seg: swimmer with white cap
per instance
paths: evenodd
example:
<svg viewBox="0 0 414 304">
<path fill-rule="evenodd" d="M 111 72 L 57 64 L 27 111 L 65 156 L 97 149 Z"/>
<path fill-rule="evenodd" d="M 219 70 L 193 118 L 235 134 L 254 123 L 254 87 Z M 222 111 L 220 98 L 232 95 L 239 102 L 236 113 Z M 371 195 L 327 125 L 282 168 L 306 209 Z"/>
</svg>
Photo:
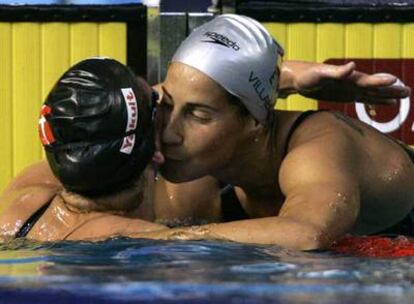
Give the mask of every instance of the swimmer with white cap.
<svg viewBox="0 0 414 304">
<path fill-rule="evenodd" d="M 234 15 L 222 15 L 196 29 L 180 46 L 173 58 L 165 80 L 161 85 L 163 96 L 162 101 L 164 120 L 162 137 L 162 150 L 166 160 L 161 169 L 163 176 L 173 182 L 184 182 L 210 175 L 222 183 L 235 187 L 228 208 L 238 214 L 232 222 L 138 234 L 134 236 L 162 239 L 218 239 L 249 243 L 274 244 L 296 249 L 307 250 L 325 248 L 346 233 L 369 234 L 394 231 L 409 234 L 413 232 L 414 223 L 410 222 L 406 230 L 399 230 L 407 221 L 414 206 L 414 153 L 409 147 L 390 138 L 370 126 L 337 112 L 323 111 L 294 112 L 274 110 L 280 73 L 279 64 L 283 51 L 263 26 L 251 18 Z M 391 85 L 397 80 L 389 80 Z"/>
</svg>

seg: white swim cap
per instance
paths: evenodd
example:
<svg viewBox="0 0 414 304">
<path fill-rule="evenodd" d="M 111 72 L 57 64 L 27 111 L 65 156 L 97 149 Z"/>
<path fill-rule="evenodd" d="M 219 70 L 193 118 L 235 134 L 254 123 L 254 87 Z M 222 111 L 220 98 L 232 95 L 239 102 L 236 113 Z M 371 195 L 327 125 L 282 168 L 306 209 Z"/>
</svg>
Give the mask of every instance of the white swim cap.
<svg viewBox="0 0 414 304">
<path fill-rule="evenodd" d="M 279 75 L 278 66 L 283 55 L 283 49 L 272 37 L 268 31 L 257 21 L 249 17 L 231 14 L 223 14 L 197 28 L 183 41 L 173 57 L 172 62 L 180 62 L 197 69 L 210 77 L 231 94 L 239 98 L 253 116 L 261 123 L 267 125 L 269 114 L 273 109 L 277 96 L 277 87 Z"/>
</svg>

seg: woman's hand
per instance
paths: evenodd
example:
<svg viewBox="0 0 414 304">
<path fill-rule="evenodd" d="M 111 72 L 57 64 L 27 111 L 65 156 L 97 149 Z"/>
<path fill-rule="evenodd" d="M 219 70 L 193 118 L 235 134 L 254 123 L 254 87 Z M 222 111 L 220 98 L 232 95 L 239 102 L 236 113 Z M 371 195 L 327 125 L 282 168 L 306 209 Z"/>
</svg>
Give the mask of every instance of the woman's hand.
<svg viewBox="0 0 414 304">
<path fill-rule="evenodd" d="M 410 95 L 410 88 L 401 84 L 396 77 L 390 74 L 368 74 L 355 70 L 355 62 L 350 62 L 343 65 L 335 65 L 315 63 L 300 61 L 287 61 L 282 64 L 279 92 L 280 97 L 286 97 L 290 94 L 297 93 L 307 97 L 319 100 L 341 102 L 359 102 L 377 104 L 387 104 L 391 105 L 396 103 L 398 99 L 406 97 Z"/>
<path fill-rule="evenodd" d="M 166 229 L 155 231 L 135 233 L 128 235 L 129 237 L 136 238 L 154 239 L 161 240 L 179 240 L 184 241 L 195 240 L 218 239 L 222 239 L 218 236 L 211 232 L 210 228 L 216 224 L 210 224 L 208 225 L 199 226 L 183 227 L 168 229 Z"/>
</svg>

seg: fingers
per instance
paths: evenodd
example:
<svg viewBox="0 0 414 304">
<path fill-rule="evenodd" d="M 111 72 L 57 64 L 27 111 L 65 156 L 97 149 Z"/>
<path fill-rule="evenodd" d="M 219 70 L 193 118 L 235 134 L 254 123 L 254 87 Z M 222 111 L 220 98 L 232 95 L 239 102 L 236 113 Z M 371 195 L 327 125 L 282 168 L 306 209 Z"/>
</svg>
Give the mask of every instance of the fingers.
<svg viewBox="0 0 414 304">
<path fill-rule="evenodd" d="M 398 78 L 393 75 L 384 73 L 373 74 L 371 75 L 357 71 L 355 71 L 349 78 L 349 80 L 355 83 L 358 87 L 363 88 L 379 87 L 390 86 L 397 82 Z"/>
<path fill-rule="evenodd" d="M 399 79 L 389 74 L 376 74 L 372 76 L 383 77 L 385 82 L 390 81 L 395 78 L 394 82 L 390 85 L 384 86 L 378 86 L 370 87 L 362 89 L 360 98 L 362 102 L 378 104 L 395 104 L 399 99 L 408 97 L 411 93 L 411 89 L 403 84 Z"/>
<path fill-rule="evenodd" d="M 370 96 L 370 97 L 387 98 L 405 98 L 409 96 L 411 92 L 410 88 L 406 86 L 396 86 L 392 85 L 392 86 L 370 88 L 365 90 L 364 94 Z"/>
<path fill-rule="evenodd" d="M 316 67 L 317 69 L 317 73 L 313 76 L 318 76 L 322 78 L 323 79 L 339 80 L 346 79 L 351 76 L 355 69 L 355 63 L 353 62 L 349 62 L 349 63 L 341 65 L 320 64 L 320 65 Z"/>
<path fill-rule="evenodd" d="M 356 71 L 350 78 L 350 81 L 359 89 L 358 100 L 365 103 L 375 104 L 392 105 L 397 103 L 401 98 L 405 98 L 409 96 L 411 92 L 411 89 L 403 84 L 398 78 L 393 75 L 385 73 L 381 73 L 370 75 Z"/>
<path fill-rule="evenodd" d="M 355 70 L 355 64 L 354 62 L 350 62 L 348 63 L 337 67 L 336 72 L 336 77 L 333 78 L 340 79 L 345 79 L 349 77 Z"/>
<path fill-rule="evenodd" d="M 386 105 L 395 105 L 399 100 L 400 99 L 390 98 L 384 98 L 372 97 L 364 95 L 359 97 L 354 101 L 367 104 Z"/>
<path fill-rule="evenodd" d="M 381 82 L 384 86 L 388 86 L 395 85 L 397 82 L 401 83 L 401 81 L 395 76 L 391 74 L 387 73 L 378 73 L 371 75 L 372 80 L 373 79 L 376 79 L 380 84 Z"/>
</svg>

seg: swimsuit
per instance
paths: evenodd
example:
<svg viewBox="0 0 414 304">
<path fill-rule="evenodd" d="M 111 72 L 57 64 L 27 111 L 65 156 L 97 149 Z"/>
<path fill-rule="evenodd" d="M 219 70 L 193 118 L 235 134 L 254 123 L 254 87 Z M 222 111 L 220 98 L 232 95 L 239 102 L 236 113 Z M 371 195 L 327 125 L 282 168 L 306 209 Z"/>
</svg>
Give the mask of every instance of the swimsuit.
<svg viewBox="0 0 414 304">
<path fill-rule="evenodd" d="M 19 238 L 26 237 L 27 235 L 36 223 L 40 218 L 46 211 L 52 202 L 50 201 L 44 205 L 33 214 L 23 225 L 17 233 L 16 232 L 15 238 Z"/>
<path fill-rule="evenodd" d="M 221 189 L 221 201 L 222 219 L 224 222 L 240 220 L 249 218 L 248 214 L 244 210 L 238 198 L 232 185 L 227 185 Z"/>
</svg>

